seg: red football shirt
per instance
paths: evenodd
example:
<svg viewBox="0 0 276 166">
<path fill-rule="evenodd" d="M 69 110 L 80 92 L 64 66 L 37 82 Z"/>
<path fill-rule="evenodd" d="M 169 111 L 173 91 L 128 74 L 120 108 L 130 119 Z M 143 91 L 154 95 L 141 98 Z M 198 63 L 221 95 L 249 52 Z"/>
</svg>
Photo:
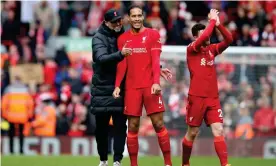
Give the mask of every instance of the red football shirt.
<svg viewBox="0 0 276 166">
<path fill-rule="evenodd" d="M 114 86 L 119 87 L 126 73 L 126 89 L 135 88 L 144 88 L 151 87 L 155 83 L 160 84 L 160 60 L 161 46 L 160 37 L 159 33 L 155 30 L 148 28 L 144 28 L 142 32 L 135 34 L 130 30 L 121 35 L 118 39 L 118 47 L 120 51 L 124 47 L 132 49 L 132 54 L 123 59 L 118 65 L 117 67 L 116 82 Z"/>
<path fill-rule="evenodd" d="M 204 97 L 218 97 L 218 90 L 216 70 L 214 61 L 216 56 L 226 49 L 231 43 L 233 39 L 230 32 L 228 31 L 221 25 L 217 27 L 222 34 L 225 40 L 217 44 L 212 44 L 208 46 L 204 47 L 202 46 L 204 41 L 209 40 L 212 32 L 215 26 L 215 20 L 211 20 L 209 25 L 206 28 L 201 36 L 195 41 L 188 45 L 187 50 L 187 60 L 188 68 L 190 72 L 190 84 L 189 95 Z"/>
</svg>

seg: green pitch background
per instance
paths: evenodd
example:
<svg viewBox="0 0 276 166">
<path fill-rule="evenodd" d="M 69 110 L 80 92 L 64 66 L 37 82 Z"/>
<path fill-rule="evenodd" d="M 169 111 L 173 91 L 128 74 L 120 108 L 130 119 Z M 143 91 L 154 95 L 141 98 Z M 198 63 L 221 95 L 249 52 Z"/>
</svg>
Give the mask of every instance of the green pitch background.
<svg viewBox="0 0 276 166">
<path fill-rule="evenodd" d="M 99 162 L 98 158 L 94 157 L 85 157 L 75 156 L 77 157 L 69 156 L 55 156 L 51 157 L 37 156 L 1 156 L 1 165 L 4 166 L 98 166 Z M 276 166 L 276 160 L 267 160 L 256 158 L 230 158 L 230 163 L 233 166 Z M 215 157 L 192 157 L 191 162 L 192 166 L 220 166 L 218 159 Z M 162 157 L 158 157 L 139 157 L 139 166 L 163 166 L 163 161 Z M 181 166 L 181 157 L 173 157 L 173 166 Z M 123 166 L 129 166 L 129 159 L 125 158 L 123 161 Z M 112 157 L 108 157 L 110 158 L 110 166 L 112 166 Z"/>
</svg>

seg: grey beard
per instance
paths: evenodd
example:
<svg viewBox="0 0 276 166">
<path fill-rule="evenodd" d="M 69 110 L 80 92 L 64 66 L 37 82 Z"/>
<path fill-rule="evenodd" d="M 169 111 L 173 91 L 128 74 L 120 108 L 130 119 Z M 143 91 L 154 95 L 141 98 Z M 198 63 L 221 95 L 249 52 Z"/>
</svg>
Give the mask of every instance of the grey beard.
<svg viewBox="0 0 276 166">
<path fill-rule="evenodd" d="M 114 28 L 115 33 L 116 32 L 120 32 L 121 30 L 121 28 Z"/>
</svg>

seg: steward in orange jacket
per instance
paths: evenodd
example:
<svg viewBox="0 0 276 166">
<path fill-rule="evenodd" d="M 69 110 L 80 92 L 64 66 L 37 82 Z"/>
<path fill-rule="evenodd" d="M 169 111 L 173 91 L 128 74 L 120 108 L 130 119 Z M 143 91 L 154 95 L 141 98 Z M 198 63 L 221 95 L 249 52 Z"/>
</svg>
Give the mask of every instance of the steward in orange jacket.
<svg viewBox="0 0 276 166">
<path fill-rule="evenodd" d="M 28 121 L 33 115 L 33 111 L 34 103 L 33 99 L 29 93 L 28 88 L 21 82 L 20 78 L 16 77 L 15 82 L 8 86 L 5 90 L 4 94 L 2 98 L 2 117 L 7 120 L 10 124 L 9 134 L 10 142 L 10 152 L 13 153 L 13 139 L 16 132 L 15 131 L 16 128 L 19 128 L 20 152 L 22 155 L 23 153 L 24 136 L 23 134 L 24 124 L 28 122 Z"/>
<path fill-rule="evenodd" d="M 41 96 L 41 101 L 42 101 L 41 105 L 37 111 L 35 115 L 35 118 L 31 125 L 34 131 L 34 135 L 37 136 L 44 136 L 48 137 L 55 136 L 56 134 L 56 121 L 57 117 L 56 116 L 56 112 L 55 107 L 51 105 L 51 100 L 52 102 L 51 96 L 49 96 L 46 94 Z"/>
</svg>

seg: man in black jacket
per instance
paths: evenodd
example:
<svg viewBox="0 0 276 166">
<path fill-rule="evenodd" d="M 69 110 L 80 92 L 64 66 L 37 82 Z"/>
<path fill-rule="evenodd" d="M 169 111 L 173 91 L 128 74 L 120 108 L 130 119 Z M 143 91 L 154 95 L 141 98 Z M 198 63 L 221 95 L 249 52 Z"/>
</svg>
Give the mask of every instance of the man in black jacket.
<svg viewBox="0 0 276 166">
<path fill-rule="evenodd" d="M 103 22 L 94 36 L 92 40 L 93 62 L 93 68 L 94 74 L 92 79 L 91 92 L 91 98 L 90 111 L 96 116 L 96 136 L 97 148 L 100 158 L 100 162 L 99 166 L 107 166 L 108 148 L 108 127 L 111 116 L 112 117 L 114 128 L 114 141 L 113 145 L 114 155 L 114 162 L 113 166 L 120 166 L 123 155 L 126 137 L 126 132 L 127 128 L 126 123 L 127 117 L 123 114 L 124 106 L 124 95 L 118 99 L 114 99 L 112 95 L 114 90 L 117 65 L 124 57 L 131 54 L 131 49 L 127 48 L 123 48 L 120 52 L 117 47 L 117 39 L 124 31 L 122 23 L 122 18 L 119 12 L 113 9 L 110 9 L 105 13 Z M 161 70 L 161 75 L 166 79 L 172 76 L 168 69 Z"/>
</svg>

